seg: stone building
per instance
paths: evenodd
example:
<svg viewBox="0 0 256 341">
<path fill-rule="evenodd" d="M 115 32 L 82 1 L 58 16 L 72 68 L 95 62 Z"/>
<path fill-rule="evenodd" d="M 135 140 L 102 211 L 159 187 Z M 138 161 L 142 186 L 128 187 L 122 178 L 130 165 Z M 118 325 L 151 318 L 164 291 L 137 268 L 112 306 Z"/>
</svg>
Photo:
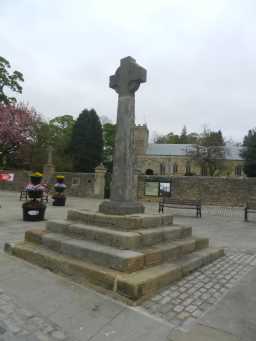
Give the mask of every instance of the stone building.
<svg viewBox="0 0 256 341">
<path fill-rule="evenodd" d="M 190 153 L 195 147 L 195 145 L 189 144 L 159 144 L 149 143 L 149 132 L 146 125 L 137 125 L 135 131 L 135 144 L 137 160 L 136 167 L 138 172 L 147 175 L 175 175 L 182 176 L 190 174 L 196 175 L 209 176 L 207 167 L 200 167 L 196 162 L 191 159 Z M 215 175 L 224 176 L 243 176 L 243 160 L 240 155 L 241 148 L 233 145 L 226 145 L 223 151 L 224 159 L 221 163 L 222 165 L 221 169 L 217 170 Z"/>
</svg>

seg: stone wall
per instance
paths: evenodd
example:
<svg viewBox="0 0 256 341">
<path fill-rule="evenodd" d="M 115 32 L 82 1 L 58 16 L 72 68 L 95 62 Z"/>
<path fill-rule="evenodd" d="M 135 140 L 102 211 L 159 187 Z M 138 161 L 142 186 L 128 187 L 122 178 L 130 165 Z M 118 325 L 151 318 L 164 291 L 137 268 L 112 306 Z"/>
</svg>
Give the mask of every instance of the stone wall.
<svg viewBox="0 0 256 341">
<path fill-rule="evenodd" d="M 67 195 L 82 197 L 94 197 L 94 193 L 95 173 L 80 173 L 63 172 L 55 174 L 60 174 L 65 176 L 65 184 L 68 186 L 66 191 Z M 15 174 L 13 182 L 0 182 L 0 190 L 7 190 L 20 192 L 26 185 L 29 181 L 29 176 L 31 172 L 27 171 L 7 170 L 9 171 L 0 171 L 3 173 L 13 173 Z M 55 178 L 54 176 L 50 182 L 51 186 L 53 186 L 55 182 Z"/>
<path fill-rule="evenodd" d="M 29 180 L 29 176 L 30 172 L 24 171 L 10 170 L 2 171 L 1 169 L 1 173 L 11 173 L 15 174 L 14 177 L 14 181 L 10 182 L 6 182 L 0 181 L 0 190 L 20 191 L 21 191 L 28 182 Z"/>
<path fill-rule="evenodd" d="M 65 176 L 65 183 L 67 187 L 66 191 L 67 195 L 82 197 L 94 197 L 94 192 L 95 174 L 93 173 L 76 173 L 66 172 L 62 172 L 58 174 L 60 174 Z M 54 177 L 51 182 L 53 186 L 55 182 L 55 178 Z"/>
<path fill-rule="evenodd" d="M 230 207 L 243 206 L 247 200 L 256 200 L 256 178 L 221 177 L 206 177 L 194 176 L 192 177 L 182 176 L 180 177 L 170 177 L 172 196 L 181 199 L 201 199 L 203 205 L 215 205 L 219 204 Z M 156 197 L 144 195 L 144 176 L 140 175 L 138 182 L 138 198 L 144 200 L 155 201 L 159 199 Z"/>
</svg>

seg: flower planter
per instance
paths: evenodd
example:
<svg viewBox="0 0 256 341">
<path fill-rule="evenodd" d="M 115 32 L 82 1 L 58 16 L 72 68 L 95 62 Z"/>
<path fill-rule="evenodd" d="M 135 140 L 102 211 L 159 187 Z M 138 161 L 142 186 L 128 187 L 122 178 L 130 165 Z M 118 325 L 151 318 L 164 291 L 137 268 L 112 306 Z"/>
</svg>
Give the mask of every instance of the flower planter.
<svg viewBox="0 0 256 341">
<path fill-rule="evenodd" d="M 41 183 L 42 179 L 42 177 L 36 176 L 30 176 L 31 183 L 34 185 L 39 185 Z"/>
<path fill-rule="evenodd" d="M 27 190 L 28 195 L 30 199 L 37 199 L 42 198 L 43 194 L 43 191 L 41 190 Z"/>
<path fill-rule="evenodd" d="M 26 192 L 31 200 L 26 201 L 22 206 L 23 212 L 23 220 L 26 221 L 39 221 L 44 220 L 45 210 L 46 210 L 46 206 L 42 201 L 44 188 L 41 184 L 42 176 L 42 174 L 38 172 L 34 172 L 30 177 L 30 181 L 31 183 L 26 186 Z"/>
<path fill-rule="evenodd" d="M 46 209 L 46 205 L 40 202 L 36 201 L 31 201 L 23 204 L 23 220 L 26 221 L 40 221 L 44 220 L 45 211 Z"/>
<path fill-rule="evenodd" d="M 55 191 L 58 193 L 63 193 L 65 189 L 65 187 L 58 186 L 54 186 Z"/>
<path fill-rule="evenodd" d="M 65 206 L 66 200 L 66 198 L 63 194 L 63 196 L 57 196 L 53 197 L 53 206 Z"/>
<path fill-rule="evenodd" d="M 56 177 L 56 181 L 57 181 L 55 185 L 54 184 L 55 193 L 52 198 L 53 198 L 53 206 L 65 206 L 66 201 L 66 197 L 64 193 L 65 189 L 66 189 L 66 185 L 64 183 L 64 176 L 60 176 L 62 175 Z"/>
</svg>

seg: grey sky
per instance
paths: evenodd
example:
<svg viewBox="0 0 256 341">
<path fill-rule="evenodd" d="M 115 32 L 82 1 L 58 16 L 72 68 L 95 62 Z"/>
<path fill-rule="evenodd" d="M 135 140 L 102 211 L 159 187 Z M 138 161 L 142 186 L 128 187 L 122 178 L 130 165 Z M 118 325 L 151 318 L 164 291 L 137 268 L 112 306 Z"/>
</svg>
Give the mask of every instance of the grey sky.
<svg viewBox="0 0 256 341">
<path fill-rule="evenodd" d="M 255 126 L 256 100 L 256 46 L 255 42 L 256 28 L 256 0 L 250 0 L 85 0 L 0 0 L 0 54 L 9 60 L 13 67 L 23 72 L 25 79 L 23 94 L 20 99 L 31 104 L 48 119 L 58 115 L 67 114 L 78 115 L 83 108 L 95 108 L 100 115 L 106 115 L 114 121 L 116 117 L 117 94 L 108 87 L 108 78 L 118 66 L 120 58 L 130 55 L 148 70 L 148 82 L 142 85 L 137 93 L 136 119 L 137 123 L 147 123 L 151 132 L 166 133 L 170 131 L 180 132 L 185 123 L 189 131 L 201 131 L 204 124 L 213 129 L 221 129 L 226 137 L 241 140 L 248 130 Z"/>
</svg>

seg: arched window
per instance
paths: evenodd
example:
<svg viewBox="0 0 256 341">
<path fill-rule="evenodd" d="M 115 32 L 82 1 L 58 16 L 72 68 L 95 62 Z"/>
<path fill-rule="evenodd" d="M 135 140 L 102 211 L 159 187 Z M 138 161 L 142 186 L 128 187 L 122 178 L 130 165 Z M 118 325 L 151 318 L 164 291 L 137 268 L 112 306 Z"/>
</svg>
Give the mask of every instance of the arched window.
<svg viewBox="0 0 256 341">
<path fill-rule="evenodd" d="M 151 169 L 147 169 L 145 172 L 146 175 L 154 175 L 154 171 Z"/>
<path fill-rule="evenodd" d="M 191 167 L 190 162 L 187 162 L 186 165 L 185 171 L 185 175 L 190 175 L 191 173 Z"/>
<path fill-rule="evenodd" d="M 206 166 L 202 166 L 201 171 L 201 176 L 207 176 L 208 175 L 208 171 Z"/>
<path fill-rule="evenodd" d="M 240 166 L 236 166 L 235 169 L 235 176 L 242 176 L 242 167 Z"/>
<path fill-rule="evenodd" d="M 177 174 L 178 170 L 178 166 L 177 163 L 174 163 L 173 168 L 173 174 Z"/>
<path fill-rule="evenodd" d="M 160 165 L 160 175 L 165 175 L 165 166 L 162 162 Z"/>
</svg>

